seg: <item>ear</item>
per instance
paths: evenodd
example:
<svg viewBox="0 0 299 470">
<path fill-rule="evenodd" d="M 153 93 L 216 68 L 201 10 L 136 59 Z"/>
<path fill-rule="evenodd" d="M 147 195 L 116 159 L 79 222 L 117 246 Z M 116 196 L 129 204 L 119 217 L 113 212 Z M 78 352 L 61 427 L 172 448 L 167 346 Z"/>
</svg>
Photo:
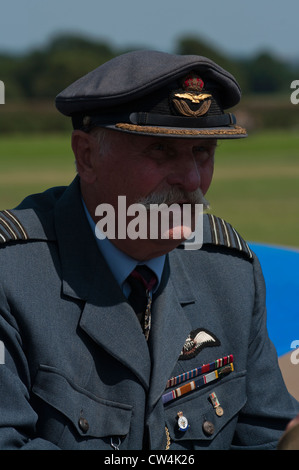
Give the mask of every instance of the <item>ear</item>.
<svg viewBox="0 0 299 470">
<path fill-rule="evenodd" d="M 96 177 L 94 170 L 93 161 L 96 150 L 96 142 L 94 138 L 90 135 L 80 130 L 74 130 L 72 136 L 72 147 L 76 160 L 76 164 L 78 173 L 81 179 L 82 180 L 89 184 L 94 183 Z"/>
</svg>

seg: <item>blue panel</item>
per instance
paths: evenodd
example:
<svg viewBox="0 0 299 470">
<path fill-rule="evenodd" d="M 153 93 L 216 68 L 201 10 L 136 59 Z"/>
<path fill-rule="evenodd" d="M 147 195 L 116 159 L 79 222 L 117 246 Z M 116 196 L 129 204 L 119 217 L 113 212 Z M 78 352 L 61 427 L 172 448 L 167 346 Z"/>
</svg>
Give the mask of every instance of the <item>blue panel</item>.
<svg viewBox="0 0 299 470">
<path fill-rule="evenodd" d="M 268 313 L 268 327 L 269 335 L 275 346 L 279 356 L 290 351 L 292 342 L 299 339 L 299 249 L 286 248 L 260 244 L 250 243 L 250 246 L 259 258 L 263 271 L 265 279 L 267 291 L 267 296 L 266 300 Z"/>
</svg>

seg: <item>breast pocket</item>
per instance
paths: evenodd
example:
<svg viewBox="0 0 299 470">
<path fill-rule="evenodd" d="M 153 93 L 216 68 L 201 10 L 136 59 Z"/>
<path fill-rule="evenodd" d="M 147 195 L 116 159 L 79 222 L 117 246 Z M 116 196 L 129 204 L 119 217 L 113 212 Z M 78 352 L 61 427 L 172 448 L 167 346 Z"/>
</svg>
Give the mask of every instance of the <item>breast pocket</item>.
<svg viewBox="0 0 299 470">
<path fill-rule="evenodd" d="M 54 368 L 47 366 L 40 366 L 32 390 L 35 396 L 35 400 L 38 416 L 37 430 L 38 436 L 51 441 L 61 448 L 70 450 L 77 449 L 112 449 L 111 444 L 122 442 L 122 448 L 125 449 L 125 440 L 130 428 L 132 409 L 130 405 L 110 401 L 94 395 L 78 386 Z"/>
<path fill-rule="evenodd" d="M 203 389 L 191 392 L 186 396 L 175 400 L 169 405 L 165 407 L 166 423 L 170 436 L 171 442 L 170 450 L 181 447 L 192 447 L 195 449 L 205 448 L 216 449 L 227 449 L 230 447 L 233 437 L 239 412 L 246 402 L 246 372 L 233 372 L 230 376 L 218 381 Z M 184 418 L 179 421 L 180 416 Z"/>
</svg>

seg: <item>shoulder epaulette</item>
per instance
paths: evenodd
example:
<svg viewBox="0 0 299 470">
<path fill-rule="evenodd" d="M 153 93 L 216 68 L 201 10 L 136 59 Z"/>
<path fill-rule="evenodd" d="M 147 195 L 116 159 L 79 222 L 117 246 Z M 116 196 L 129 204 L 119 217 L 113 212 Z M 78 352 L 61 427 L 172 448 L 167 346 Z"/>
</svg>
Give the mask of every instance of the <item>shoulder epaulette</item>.
<svg viewBox="0 0 299 470">
<path fill-rule="evenodd" d="M 0 211 L 0 243 L 6 243 L 10 241 L 27 240 L 29 239 L 28 235 L 24 227 L 15 215 L 11 211 L 7 210 L 2 210 L 4 211 Z"/>
<path fill-rule="evenodd" d="M 220 245 L 237 250 L 244 253 L 246 255 L 251 259 L 253 258 L 252 252 L 246 242 L 230 224 L 222 219 L 211 214 L 206 214 L 209 221 L 210 238 L 210 243 L 216 245 Z"/>
<path fill-rule="evenodd" d="M 253 260 L 253 255 L 251 250 L 246 242 L 230 224 L 222 219 L 211 214 L 205 214 L 203 220 L 203 238 L 202 245 L 213 245 L 222 246 L 233 249 L 238 251 L 247 257 Z M 183 243 L 176 248 L 182 249 L 186 249 L 186 245 Z"/>
</svg>

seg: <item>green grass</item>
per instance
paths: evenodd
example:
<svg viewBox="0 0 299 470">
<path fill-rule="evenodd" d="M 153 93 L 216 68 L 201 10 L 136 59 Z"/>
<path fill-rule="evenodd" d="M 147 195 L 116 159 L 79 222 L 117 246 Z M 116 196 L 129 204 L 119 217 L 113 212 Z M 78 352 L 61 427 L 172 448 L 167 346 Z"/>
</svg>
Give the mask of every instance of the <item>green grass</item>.
<svg viewBox="0 0 299 470">
<path fill-rule="evenodd" d="M 254 134 L 246 139 L 226 141 L 219 141 L 216 157 L 214 180 L 207 195 L 211 205 L 211 211 L 229 221 L 246 240 L 299 247 L 299 134 L 288 132 L 269 132 L 260 134 Z M 28 194 L 45 190 L 50 186 L 68 184 L 75 176 L 74 158 L 70 145 L 70 135 L 46 135 L 21 135 L 3 136 L 0 140 L 0 209 L 14 207 Z"/>
<path fill-rule="evenodd" d="M 298 209 L 299 199 L 299 135 L 291 133 L 274 132 L 253 135 L 246 139 L 237 141 L 223 141 L 218 145 L 213 183 L 207 195 L 211 205 L 211 211 L 229 221 L 234 225 L 246 240 L 299 247 L 299 213 Z"/>
<path fill-rule="evenodd" d="M 51 186 L 57 186 L 67 184 L 72 180 L 75 175 L 74 157 L 70 145 L 70 137 L 65 135 L 49 135 L 19 135 L 5 136 L 0 139 L 0 209 L 16 206 L 26 195 L 42 191 Z"/>
</svg>

